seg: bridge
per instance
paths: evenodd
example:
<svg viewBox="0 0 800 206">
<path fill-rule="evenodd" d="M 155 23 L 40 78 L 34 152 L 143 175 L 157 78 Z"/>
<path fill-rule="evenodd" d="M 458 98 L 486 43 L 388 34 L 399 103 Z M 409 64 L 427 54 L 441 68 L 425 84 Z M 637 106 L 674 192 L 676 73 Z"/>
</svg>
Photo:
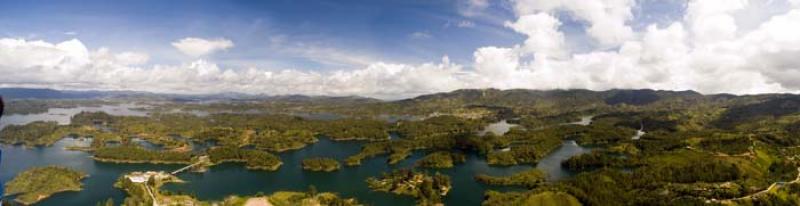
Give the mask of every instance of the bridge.
<svg viewBox="0 0 800 206">
<path fill-rule="evenodd" d="M 176 170 L 170 173 L 171 175 L 175 175 L 182 172 L 194 167 L 202 164 L 206 164 L 210 163 L 210 158 L 207 156 L 200 156 L 198 159 L 198 161 L 194 163 Z"/>
</svg>

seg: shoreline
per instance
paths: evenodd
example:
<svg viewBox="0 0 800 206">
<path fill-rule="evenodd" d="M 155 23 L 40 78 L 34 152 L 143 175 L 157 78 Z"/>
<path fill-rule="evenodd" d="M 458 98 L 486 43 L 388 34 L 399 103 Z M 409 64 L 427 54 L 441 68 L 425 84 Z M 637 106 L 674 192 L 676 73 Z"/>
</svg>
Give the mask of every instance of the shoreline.
<svg viewBox="0 0 800 206">
<path fill-rule="evenodd" d="M 207 166 L 210 167 L 220 164 L 227 163 L 240 163 L 245 164 L 244 166 L 246 169 L 253 170 L 277 171 L 284 163 L 280 160 L 277 164 L 270 166 L 250 166 L 246 165 L 247 161 L 246 160 L 234 159 L 225 159 L 215 163 L 210 163 L 212 164 Z"/>
<path fill-rule="evenodd" d="M 120 160 L 114 159 L 100 158 L 93 156 L 92 155 L 92 159 L 99 162 L 111 163 L 124 164 L 191 164 L 191 161 L 171 161 L 149 160 Z"/>
<path fill-rule="evenodd" d="M 83 191 L 83 187 L 76 189 L 66 189 L 62 190 L 54 191 L 54 193 L 46 195 L 40 195 L 35 201 L 31 202 L 27 202 L 23 201 L 18 198 L 14 198 L 13 201 L 24 205 L 33 205 L 53 196 L 54 195 L 59 193 L 70 192 L 79 192 Z M 5 196 L 11 196 L 18 195 L 20 194 L 10 194 Z"/>
<path fill-rule="evenodd" d="M 84 190 L 84 186 L 82 182 L 81 185 L 77 188 L 68 188 L 60 190 L 53 191 L 52 193 L 48 194 L 42 194 L 37 197 L 37 199 L 31 202 L 27 202 L 22 200 L 20 200 L 19 195 L 24 193 L 22 193 L 5 194 L 3 197 L 9 197 L 14 196 L 16 197 L 12 200 L 15 202 L 25 205 L 33 205 L 46 199 L 51 197 L 56 194 L 67 192 L 80 192 Z M 78 178 L 78 181 L 82 181 L 90 176 L 89 174 L 85 174 Z"/>
</svg>

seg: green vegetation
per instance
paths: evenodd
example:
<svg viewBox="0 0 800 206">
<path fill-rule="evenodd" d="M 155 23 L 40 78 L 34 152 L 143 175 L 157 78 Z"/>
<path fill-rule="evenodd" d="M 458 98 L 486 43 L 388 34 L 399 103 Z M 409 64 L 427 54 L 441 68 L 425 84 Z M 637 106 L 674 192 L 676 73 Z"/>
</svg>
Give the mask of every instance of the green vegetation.
<svg viewBox="0 0 800 206">
<path fill-rule="evenodd" d="M 537 169 L 528 170 L 516 173 L 510 176 L 502 177 L 491 176 L 482 174 L 475 176 L 475 180 L 482 183 L 490 185 L 511 186 L 521 186 L 529 188 L 533 188 L 544 182 L 546 177 L 545 173 Z"/>
<path fill-rule="evenodd" d="M 744 96 L 722 95 L 702 95 L 692 91 L 614 90 L 607 91 L 569 90 L 542 91 L 481 89 L 432 94 L 399 101 L 382 101 L 364 98 L 290 97 L 248 101 L 224 101 L 200 104 L 167 101 L 153 109 L 154 114 L 144 117 L 122 117 L 99 112 L 84 112 L 73 117 L 71 125 L 59 125 L 54 122 L 37 122 L 19 126 L 10 126 L 0 132 L 0 143 L 30 146 L 48 146 L 65 136 L 94 138 L 91 148 L 77 148 L 92 152 L 98 161 L 188 163 L 206 154 L 213 164 L 230 161 L 244 163 L 248 168 L 274 170 L 280 167 L 281 159 L 271 153 L 304 148 L 322 138 L 360 141 L 361 150 L 344 161 L 347 166 L 358 166 L 364 158 L 388 157 L 387 164 L 397 164 L 416 152 L 428 152 L 416 165 L 421 167 L 448 168 L 464 160 L 464 154 L 477 154 L 492 166 L 533 165 L 558 148 L 566 140 L 574 140 L 580 145 L 593 147 L 593 152 L 576 156 L 561 164 L 576 173 L 574 177 L 555 182 L 544 182 L 544 175 L 536 169 L 502 177 L 478 174 L 474 179 L 485 184 L 525 188 L 514 192 L 488 191 L 484 205 L 698 205 L 711 204 L 748 205 L 797 205 L 799 192 L 796 180 L 800 161 L 800 96 L 777 94 Z M 413 196 L 422 204 L 440 203 L 450 188 L 448 177 L 405 170 L 400 170 L 366 181 L 373 190 Z M 276 193 L 279 197 L 268 199 L 292 205 L 327 201 L 322 196 L 298 193 Z M 488 124 L 503 119 L 521 125 L 502 135 L 477 135 Z M 325 171 L 338 166 L 336 159 L 316 158 L 302 161 L 306 169 Z M 189 142 L 216 142 L 211 149 L 192 153 Z M 299 117 L 284 114 L 323 114 L 336 114 L 337 118 L 326 120 Z M 164 150 L 148 150 L 135 145 L 134 138 L 163 146 Z M 213 114 L 204 116 L 165 112 L 173 109 L 207 111 Z M 589 125 L 570 124 L 585 116 L 595 116 Z M 647 133 L 636 140 L 631 138 L 640 128 Z M 410 118 L 387 122 L 387 116 Z M 178 199 L 190 197 L 163 195 Z M 400 137 L 389 140 L 389 133 Z M 119 142 L 115 146 L 105 142 Z"/>
<path fill-rule="evenodd" d="M 313 186 L 306 192 L 278 191 L 269 196 L 258 195 L 246 197 L 238 196 L 229 196 L 221 201 L 201 201 L 192 195 L 180 194 L 175 194 L 160 189 L 163 185 L 171 183 L 181 183 L 183 181 L 173 175 L 163 172 L 134 172 L 123 175 L 115 182 L 114 187 L 121 189 L 126 192 L 127 196 L 124 200 L 122 205 L 138 206 L 139 205 L 190 205 L 209 206 L 213 205 L 230 206 L 263 205 L 290 206 L 314 206 L 318 205 L 327 206 L 359 206 L 358 200 L 342 198 L 333 193 L 326 192 L 318 193 Z M 110 200 L 97 205 L 106 205 L 114 203 Z"/>
<path fill-rule="evenodd" d="M 402 169 L 404 170 L 396 170 L 390 173 L 384 175 L 380 178 L 371 177 L 366 180 L 370 188 L 375 191 L 388 192 L 400 195 L 406 195 L 414 197 L 418 200 L 418 205 L 431 205 L 441 203 L 443 197 L 447 195 L 451 188 L 450 178 L 446 175 L 436 174 L 432 176 L 421 172 Z"/>
<path fill-rule="evenodd" d="M 248 169 L 275 171 L 283 164 L 279 157 L 270 153 L 258 150 L 249 150 L 230 147 L 216 147 L 211 149 L 207 152 L 212 163 L 217 164 L 225 162 L 243 162 Z"/>
<path fill-rule="evenodd" d="M 160 190 L 160 189 L 164 184 L 177 182 L 179 183 L 183 181 L 175 176 L 165 172 L 156 172 L 150 171 L 148 172 L 134 172 L 123 175 L 114 183 L 114 187 L 122 190 L 126 192 L 127 196 L 123 201 L 122 205 L 127 206 L 152 205 L 209 205 L 209 204 L 202 202 L 191 196 L 185 195 L 171 194 L 168 192 Z"/>
<path fill-rule="evenodd" d="M 354 199 L 346 199 L 342 198 L 335 194 L 331 193 L 318 193 L 312 190 L 308 192 L 296 192 L 282 191 L 276 192 L 269 196 L 268 199 L 269 202 L 276 206 L 314 206 L 318 205 L 325 206 L 354 206 L 361 205 Z"/>
<path fill-rule="evenodd" d="M 557 192 L 547 191 L 539 193 L 525 192 L 518 192 L 502 193 L 494 191 L 490 191 L 486 193 L 487 199 L 481 204 L 485 206 L 514 205 L 525 205 L 548 206 L 581 206 L 582 204 L 572 195 L 562 192 Z"/>
<path fill-rule="evenodd" d="M 485 123 L 477 120 L 466 119 L 447 115 L 439 116 L 426 119 L 422 121 L 408 121 L 400 122 L 397 127 L 397 130 L 401 137 L 411 139 L 417 139 L 434 136 L 440 136 L 479 131 L 484 127 Z"/>
<path fill-rule="evenodd" d="M 5 195 L 18 195 L 14 201 L 27 205 L 30 205 L 42 200 L 56 193 L 68 191 L 80 191 L 82 188 L 81 180 L 88 176 L 85 173 L 67 168 L 54 166 L 42 167 L 32 168 L 20 173 L 10 181 L 5 184 Z"/>
<path fill-rule="evenodd" d="M 110 147 L 102 147 L 97 149 L 93 152 L 95 160 L 99 161 L 121 163 L 151 163 L 174 164 L 189 164 L 191 161 L 191 154 L 187 152 L 159 151 L 153 151 L 134 146 L 126 146 Z"/>
<path fill-rule="evenodd" d="M 321 171 L 330 172 L 338 170 L 340 167 L 340 165 L 338 161 L 332 158 L 308 158 L 310 159 L 305 159 L 302 161 L 302 165 L 303 169 L 313 171 Z"/>
<path fill-rule="evenodd" d="M 0 141 L 4 144 L 21 144 L 29 147 L 36 146 L 49 146 L 69 134 L 68 128 L 60 127 L 57 122 L 47 122 L 37 121 L 39 122 L 34 122 L 24 125 L 7 125 L 0 133 Z"/>
<path fill-rule="evenodd" d="M 479 151 L 486 154 L 488 163 L 492 165 L 506 165 L 529 164 L 533 164 L 545 156 L 559 147 L 562 143 L 562 139 L 557 137 L 562 137 L 566 135 L 566 130 L 554 127 L 540 130 L 529 131 L 513 129 L 508 133 L 502 136 L 487 135 L 482 137 L 476 137 L 471 140 L 471 145 Z"/>
<path fill-rule="evenodd" d="M 311 132 L 306 130 L 289 130 L 282 132 L 274 130 L 268 130 L 266 131 L 255 132 L 255 134 L 249 137 L 249 143 L 253 145 L 258 149 L 262 149 L 277 152 L 298 149 L 302 148 L 309 144 L 315 143 L 317 140 Z M 246 133 L 250 133 L 248 130 Z"/>
<path fill-rule="evenodd" d="M 583 171 L 607 167 L 623 169 L 626 168 L 633 168 L 639 166 L 639 165 L 635 156 L 627 156 L 620 154 L 613 153 L 606 151 L 596 150 L 591 152 L 575 156 L 563 162 L 562 161 L 562 166 L 574 171 Z"/>
<path fill-rule="evenodd" d="M 456 163 L 463 163 L 466 159 L 464 154 L 452 152 L 442 151 L 437 151 L 427 155 L 417 162 L 417 166 L 418 165 L 422 167 L 437 168 L 449 168 L 453 167 Z"/>
<path fill-rule="evenodd" d="M 362 146 L 362 150 L 358 153 L 349 157 L 345 161 L 346 165 L 351 166 L 360 165 L 361 160 L 381 155 L 389 154 L 388 164 L 395 164 L 407 158 L 413 151 L 426 149 L 439 150 L 450 150 L 456 148 L 460 140 L 478 131 L 483 123 L 480 121 L 450 116 L 438 116 L 420 121 L 406 121 L 398 122 L 397 130 L 401 138 L 395 140 L 369 143 Z M 433 133 L 419 133 L 414 129 L 420 129 L 428 131 Z"/>
<path fill-rule="evenodd" d="M 389 136 L 388 132 L 389 126 L 386 122 L 382 121 L 366 119 L 338 119 L 340 120 L 324 121 L 314 121 L 315 127 L 317 128 L 318 132 L 334 140 L 357 140 L 380 141 L 387 140 Z"/>
<path fill-rule="evenodd" d="M 108 198 L 110 199 L 105 199 L 107 200 L 100 202 L 98 202 L 94 205 L 99 206 L 114 206 L 113 198 Z"/>
</svg>

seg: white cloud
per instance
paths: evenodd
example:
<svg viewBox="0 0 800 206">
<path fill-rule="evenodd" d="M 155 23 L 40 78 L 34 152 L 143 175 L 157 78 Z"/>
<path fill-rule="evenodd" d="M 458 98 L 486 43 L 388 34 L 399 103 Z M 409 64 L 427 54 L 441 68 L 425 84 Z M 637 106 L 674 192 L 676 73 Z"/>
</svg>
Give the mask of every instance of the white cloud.
<svg viewBox="0 0 800 206">
<path fill-rule="evenodd" d="M 791 5 L 796 8 L 800 8 L 800 0 L 788 0 Z"/>
<path fill-rule="evenodd" d="M 511 0 L 514 5 L 514 10 L 518 16 L 523 16 L 542 12 L 553 13 L 559 11 L 564 11 L 581 20 L 587 21 L 590 25 L 586 30 L 588 34 L 601 44 L 607 46 L 616 46 L 633 37 L 633 32 L 631 27 L 625 23 L 633 18 L 631 11 L 635 3 L 634 0 L 594 0 L 590 1 L 582 0 Z"/>
<path fill-rule="evenodd" d="M 640 34 L 632 33 L 627 40 L 619 42 L 620 48 L 615 51 L 600 50 L 569 54 L 567 58 L 540 58 L 540 54 L 548 54 L 560 46 L 547 46 L 547 43 L 559 42 L 558 32 L 553 32 L 552 25 L 541 12 L 552 12 L 559 9 L 567 10 L 578 16 L 591 16 L 592 9 L 606 6 L 585 6 L 590 9 L 580 10 L 570 1 L 516 1 L 515 8 L 520 17 L 508 26 L 529 37 L 523 44 L 507 48 L 486 47 L 493 50 L 524 48 L 520 57 L 510 59 L 506 56 L 494 57 L 495 61 L 482 57 L 482 62 L 514 62 L 518 67 L 502 69 L 516 78 L 498 78 L 493 81 L 511 81 L 525 77 L 524 84 L 501 87 L 506 88 L 518 87 L 547 89 L 552 88 L 577 88 L 600 89 L 623 88 L 689 89 L 710 93 L 723 92 L 746 93 L 798 91 L 800 87 L 800 62 L 791 57 L 800 54 L 800 18 L 800 9 L 774 16 L 752 32 L 739 31 L 732 13 L 748 6 L 746 1 L 698 1 L 689 2 L 684 22 L 675 22 L 663 29 L 653 24 Z M 606 4 L 628 5 L 621 1 L 601 1 Z M 593 24 L 602 21 L 595 18 L 586 20 Z M 482 50 L 478 49 L 476 56 L 484 56 Z M 534 59 L 524 59 L 529 54 L 535 55 Z M 614 33 L 615 27 L 610 27 L 607 32 Z M 538 21 L 534 21 L 532 15 L 538 15 Z M 598 41 L 604 37 L 594 36 Z M 592 35 L 591 27 L 586 31 Z"/>
<path fill-rule="evenodd" d="M 522 16 L 515 22 L 506 22 L 506 26 L 511 28 L 517 32 L 527 35 L 528 39 L 524 42 L 523 49 L 528 53 L 536 53 L 545 56 L 559 56 L 563 55 L 564 35 L 557 28 L 562 24 L 557 18 L 545 13 L 539 13 L 535 14 L 530 14 Z"/>
<path fill-rule="evenodd" d="M 222 38 L 209 40 L 200 38 L 188 37 L 171 43 L 174 47 L 183 53 L 190 56 L 194 57 L 198 57 L 208 55 L 218 51 L 223 51 L 228 49 L 234 47 L 234 43 L 230 40 Z"/>
<path fill-rule="evenodd" d="M 147 60 L 146 55 L 132 52 L 113 53 L 104 48 L 91 52 L 79 40 L 71 40 L 56 44 L 40 41 L 28 41 L 20 39 L 0 39 L 0 74 L 0 84 L 7 86 L 30 86 L 72 89 L 140 90 L 157 92 L 202 93 L 227 92 L 232 91 L 252 93 L 283 94 L 353 95 L 355 94 L 389 98 L 422 94 L 431 91 L 444 91 L 466 87 L 467 77 L 462 66 L 450 63 L 449 58 L 445 57 L 441 62 L 415 65 L 394 64 L 375 62 L 357 70 L 340 70 L 329 72 L 304 71 L 288 69 L 260 69 L 256 68 L 238 69 L 221 68 L 212 62 L 201 60 L 175 65 L 135 66 Z"/>
<path fill-rule="evenodd" d="M 734 16 L 737 11 L 752 9 L 749 1 L 718 1 L 698 0 L 689 2 L 684 17 L 667 24 L 650 25 L 641 30 L 622 35 L 630 18 L 623 12 L 628 5 L 628 1 L 602 1 L 601 5 L 584 5 L 580 8 L 569 1 L 518 1 L 514 3 L 518 18 L 506 23 L 507 28 L 524 35 L 526 40 L 510 46 L 490 46 L 479 48 L 473 53 L 474 61 L 470 66 L 454 64 L 445 56 L 441 61 L 415 65 L 387 63 L 368 59 L 357 58 L 347 61 L 356 62 L 357 68 L 348 70 L 336 70 L 325 72 L 278 68 L 223 68 L 212 62 L 201 60 L 174 65 L 146 65 L 149 55 L 135 52 L 113 52 L 104 48 L 89 50 L 78 40 L 70 40 L 59 43 L 0 38 L 0 85 L 10 86 L 19 85 L 77 89 L 119 89 L 189 93 L 225 92 L 232 91 L 254 93 L 282 94 L 360 95 L 394 98 L 465 88 L 526 88 L 535 89 L 580 88 L 599 90 L 617 88 L 645 88 L 679 90 L 691 89 L 706 93 L 800 92 L 800 11 L 800 7 L 780 12 L 760 22 L 753 29 L 742 29 Z M 587 33 L 598 41 L 614 42 L 615 49 L 602 46 L 580 53 L 569 50 L 564 44 L 569 40 L 560 27 L 562 23 L 554 12 L 558 10 L 568 11 L 590 23 Z M 346 59 L 354 56 L 334 50 L 317 50 L 303 56 L 323 56 L 329 59 Z M 605 20 L 616 26 L 608 26 L 609 36 L 593 35 L 590 28 L 596 25 L 606 25 Z M 590 19 L 595 13 L 612 14 L 618 17 L 599 17 L 607 20 Z"/>
</svg>

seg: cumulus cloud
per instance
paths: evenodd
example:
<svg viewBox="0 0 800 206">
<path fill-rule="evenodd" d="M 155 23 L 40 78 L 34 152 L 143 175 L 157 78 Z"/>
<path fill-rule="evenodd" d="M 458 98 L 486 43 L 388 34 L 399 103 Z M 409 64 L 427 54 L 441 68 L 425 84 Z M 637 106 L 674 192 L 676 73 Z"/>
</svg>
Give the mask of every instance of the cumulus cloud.
<svg viewBox="0 0 800 206">
<path fill-rule="evenodd" d="M 321 72 L 286 69 L 270 69 L 248 68 L 240 69 L 222 68 L 216 64 L 205 60 L 198 60 L 177 65 L 163 65 L 139 66 L 147 60 L 146 54 L 131 52 L 114 53 L 104 47 L 93 51 L 88 49 L 78 40 L 71 40 L 55 44 L 42 41 L 29 41 L 21 39 L 0 39 L 0 74 L 0 84 L 7 86 L 31 86 L 70 89 L 140 90 L 158 92 L 193 93 L 212 93 L 233 91 L 251 93 L 280 94 L 344 95 L 365 95 L 388 98 L 417 95 L 433 91 L 446 91 L 465 87 L 469 77 L 462 66 L 451 63 L 446 56 L 441 62 L 416 65 L 395 64 L 375 62 L 356 70 L 341 70 L 329 72 Z"/>
<path fill-rule="evenodd" d="M 543 56 L 549 55 L 558 56 L 563 54 L 564 35 L 557 28 L 562 24 L 557 18 L 545 13 L 538 13 L 521 16 L 516 22 L 506 22 L 506 26 L 511 28 L 517 32 L 527 35 L 527 39 L 522 46 L 525 52 L 539 54 Z"/>
<path fill-rule="evenodd" d="M 546 1 L 513 0 L 516 18 L 504 24 L 508 29 L 523 34 L 526 40 L 510 46 L 489 46 L 476 49 L 473 54 L 474 61 L 465 65 L 453 63 L 446 56 L 440 61 L 421 64 L 396 64 L 377 61 L 365 62 L 356 69 L 320 72 L 280 68 L 225 68 L 203 59 L 175 65 L 147 65 L 148 54 L 122 51 L 115 52 L 105 48 L 90 49 L 77 39 L 56 43 L 18 39 L 0 39 L 0 80 L 0 84 L 8 86 L 23 85 L 75 89 L 117 89 L 188 93 L 239 92 L 277 94 L 358 95 L 386 98 L 397 98 L 464 88 L 523 88 L 536 89 L 581 88 L 599 90 L 618 88 L 645 88 L 679 90 L 690 89 L 706 93 L 733 93 L 800 92 L 800 8 L 795 7 L 773 15 L 751 29 L 742 29 L 734 16 L 737 11 L 752 9 L 750 1 L 697 0 L 688 2 L 684 17 L 667 24 L 654 24 L 633 31 L 629 25 L 631 1 L 622 0 L 594 1 L 579 6 L 574 0 Z M 562 30 L 558 12 L 567 12 L 587 22 L 586 34 L 601 44 L 589 51 L 575 52 L 564 46 L 570 39 Z"/>
<path fill-rule="evenodd" d="M 749 6 L 748 1 L 724 1 L 704 0 L 690 1 L 683 20 L 674 22 L 670 25 L 650 25 L 643 31 L 633 33 L 625 23 L 630 17 L 629 11 L 632 4 L 628 1 L 594 1 L 581 6 L 572 0 L 552 1 L 538 1 L 516 0 L 514 8 L 519 17 L 515 23 L 508 24 L 513 30 L 529 36 L 523 44 L 501 49 L 518 50 L 520 58 L 512 60 L 519 66 L 513 69 L 495 69 L 496 72 L 512 72 L 513 76 L 527 78 L 523 85 L 514 86 L 526 88 L 579 88 L 600 89 L 623 88 L 689 89 L 710 93 L 724 92 L 748 93 L 797 91 L 797 78 L 799 62 L 787 57 L 798 54 L 800 38 L 796 33 L 800 22 L 796 19 L 796 10 L 774 16 L 755 30 L 746 32 L 739 31 L 733 13 Z M 620 45 L 618 50 L 599 49 L 583 53 L 569 53 L 566 58 L 534 58 L 528 61 L 521 57 L 529 55 L 549 54 L 564 48 L 558 45 L 559 32 L 552 29 L 552 18 L 545 18 L 548 14 L 563 10 L 592 24 L 586 28 L 587 34 L 600 43 Z M 592 31 L 599 25 L 612 25 L 603 30 L 608 37 Z M 475 56 L 482 53 L 480 48 Z M 538 16 L 534 22 L 532 15 Z M 495 57 L 499 60 L 507 57 Z M 597 16 L 606 13 L 605 17 Z"/>
<path fill-rule="evenodd" d="M 233 41 L 226 39 L 222 38 L 216 39 L 205 39 L 192 37 L 188 37 L 171 43 L 173 47 L 174 47 L 183 53 L 190 56 L 195 57 L 203 56 L 211 54 L 218 51 L 223 51 L 228 49 L 234 47 Z"/>
<path fill-rule="evenodd" d="M 633 29 L 625 23 L 633 18 L 631 10 L 636 2 L 633 0 L 596 0 L 592 1 L 578 0 L 511 0 L 514 6 L 514 10 L 518 16 L 523 16 L 542 12 L 553 13 L 562 11 L 589 23 L 590 25 L 586 30 L 587 33 L 601 44 L 608 46 L 615 46 L 633 37 Z"/>
</svg>

